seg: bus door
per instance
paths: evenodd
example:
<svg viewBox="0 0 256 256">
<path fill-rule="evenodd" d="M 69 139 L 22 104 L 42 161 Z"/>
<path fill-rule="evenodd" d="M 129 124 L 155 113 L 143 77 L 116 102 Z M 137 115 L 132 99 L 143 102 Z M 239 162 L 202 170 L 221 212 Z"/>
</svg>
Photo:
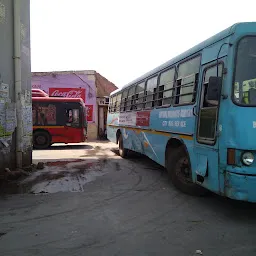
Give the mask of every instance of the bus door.
<svg viewBox="0 0 256 256">
<path fill-rule="evenodd" d="M 219 191 L 219 175 L 218 171 L 219 161 L 218 157 L 219 145 L 217 130 L 218 124 L 218 117 L 219 101 L 210 102 L 207 98 L 208 86 L 209 82 L 209 78 L 213 76 L 216 77 L 217 75 L 217 67 L 216 63 L 214 64 L 208 64 L 204 66 L 203 65 L 201 82 L 202 84 L 200 94 L 200 98 L 197 113 L 197 128 L 195 141 L 195 145 L 196 169 L 196 181 L 200 184 L 215 191 Z M 222 77 L 223 63 L 220 60 L 218 70 L 219 77 Z"/>
<path fill-rule="evenodd" d="M 83 135 L 83 131 L 81 123 L 83 119 L 82 116 L 82 112 L 80 107 L 79 104 L 71 103 L 66 103 L 65 106 L 64 114 L 65 126 L 65 132 L 66 142 L 68 143 L 77 142 L 81 142 L 82 140 Z"/>
</svg>

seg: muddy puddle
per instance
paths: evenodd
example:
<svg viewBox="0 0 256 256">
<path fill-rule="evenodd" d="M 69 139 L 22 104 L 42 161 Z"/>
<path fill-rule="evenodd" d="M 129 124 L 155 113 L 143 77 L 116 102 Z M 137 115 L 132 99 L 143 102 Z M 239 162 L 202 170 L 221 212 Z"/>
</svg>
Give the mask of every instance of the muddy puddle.
<svg viewBox="0 0 256 256">
<path fill-rule="evenodd" d="M 83 192 L 86 184 L 94 180 L 98 177 L 104 175 L 102 168 L 105 162 L 104 160 L 90 161 L 90 162 L 78 159 L 79 160 L 48 161 L 50 162 L 45 163 L 45 169 L 34 172 L 29 176 L 24 179 L 17 181 L 11 181 L 1 186 L 1 194 L 17 194 L 24 193 L 41 194 L 48 193 L 67 192 L 65 191 L 74 192 Z"/>
</svg>

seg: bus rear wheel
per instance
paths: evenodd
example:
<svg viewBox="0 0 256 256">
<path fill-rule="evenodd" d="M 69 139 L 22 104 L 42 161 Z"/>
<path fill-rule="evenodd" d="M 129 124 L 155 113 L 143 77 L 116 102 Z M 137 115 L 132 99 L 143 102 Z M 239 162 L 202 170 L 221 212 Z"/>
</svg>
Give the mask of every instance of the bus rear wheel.
<svg viewBox="0 0 256 256">
<path fill-rule="evenodd" d="M 124 148 L 123 143 L 122 133 L 121 135 L 120 133 L 118 140 L 119 154 L 122 158 L 127 158 L 128 152 L 128 150 Z"/>
<path fill-rule="evenodd" d="M 52 143 L 51 142 L 51 138 L 49 134 L 50 133 L 48 133 L 44 131 L 36 131 L 33 135 L 33 144 L 34 148 L 39 149 L 44 149 L 49 148 Z"/>
<path fill-rule="evenodd" d="M 167 168 L 168 174 L 174 186 L 178 189 L 184 193 L 195 196 L 203 196 L 206 194 L 206 190 L 193 182 L 192 179 L 192 174 L 190 162 L 189 157 L 186 151 L 183 146 L 178 147 L 180 148 L 174 149 L 169 149 L 167 155 Z"/>
</svg>

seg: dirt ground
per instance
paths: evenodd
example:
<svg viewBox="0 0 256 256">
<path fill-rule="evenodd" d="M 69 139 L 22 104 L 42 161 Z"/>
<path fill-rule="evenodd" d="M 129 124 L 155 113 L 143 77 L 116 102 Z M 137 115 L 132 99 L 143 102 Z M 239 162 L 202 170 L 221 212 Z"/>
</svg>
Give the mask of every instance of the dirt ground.
<svg viewBox="0 0 256 256">
<path fill-rule="evenodd" d="M 203 198 L 192 197 L 179 192 L 169 183 L 165 169 L 145 157 L 133 154 L 127 159 L 122 159 L 118 156 L 116 145 L 108 142 L 91 142 L 82 144 L 66 145 L 56 145 L 48 150 L 37 150 L 33 152 L 34 163 L 45 161 L 45 168 L 32 173 L 18 183 L 12 181 L 8 188 L 1 194 L 0 203 L 0 255 L 134 255 L 197 255 L 217 256 L 256 255 L 255 239 L 256 235 L 256 205 L 233 201 L 213 195 Z"/>
</svg>

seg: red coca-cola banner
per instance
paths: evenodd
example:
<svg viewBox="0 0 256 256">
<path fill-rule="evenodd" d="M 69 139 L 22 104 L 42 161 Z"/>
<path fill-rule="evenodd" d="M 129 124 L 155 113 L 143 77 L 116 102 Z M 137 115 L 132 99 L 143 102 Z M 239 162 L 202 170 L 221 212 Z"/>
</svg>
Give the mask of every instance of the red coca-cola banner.
<svg viewBox="0 0 256 256">
<path fill-rule="evenodd" d="M 84 101 L 84 103 L 86 99 L 85 94 L 86 90 L 83 88 L 79 89 L 81 88 L 49 88 L 49 96 L 52 97 L 59 97 L 76 98 L 82 98 Z"/>
<path fill-rule="evenodd" d="M 85 105 L 87 112 L 87 121 L 93 121 L 93 105 Z"/>
</svg>

